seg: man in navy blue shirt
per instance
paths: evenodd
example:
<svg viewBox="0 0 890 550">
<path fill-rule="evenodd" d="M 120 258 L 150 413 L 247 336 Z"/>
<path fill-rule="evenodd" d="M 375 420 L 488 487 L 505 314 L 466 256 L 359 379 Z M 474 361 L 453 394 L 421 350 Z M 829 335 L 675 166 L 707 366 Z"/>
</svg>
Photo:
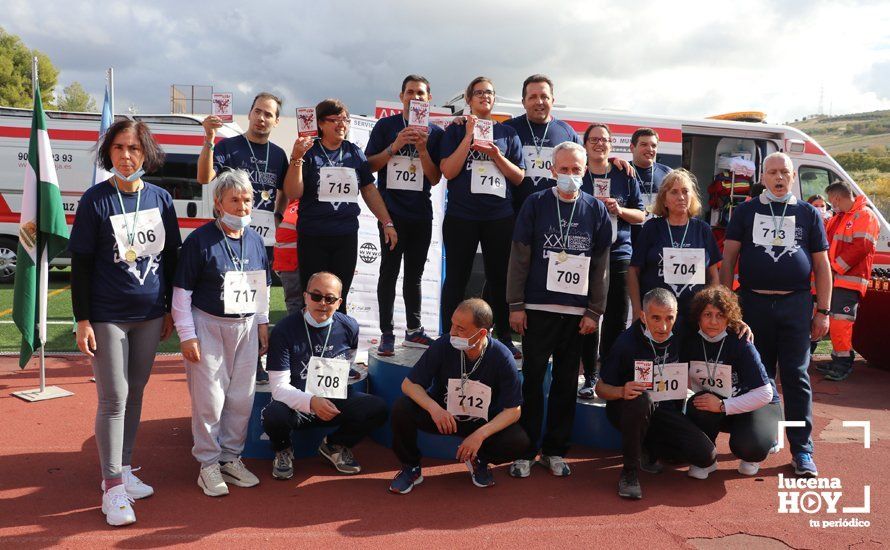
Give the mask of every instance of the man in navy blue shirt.
<svg viewBox="0 0 890 550">
<path fill-rule="evenodd" d="M 659 137 L 656 131 L 650 128 L 638 128 L 632 135 L 631 139 L 630 150 L 633 157 L 632 162 L 635 171 L 635 175 L 647 212 L 653 203 L 664 178 L 671 170 L 669 166 L 656 162 L 659 141 Z M 634 243 L 641 229 L 642 225 L 632 225 L 631 230 L 631 238 Z M 647 220 L 652 215 L 647 213 Z"/>
<path fill-rule="evenodd" d="M 608 420 L 622 432 L 623 467 L 619 482 L 618 496 L 631 499 L 643 498 L 638 476 L 638 469 L 654 474 L 661 473 L 662 467 L 657 458 L 667 458 L 680 462 L 687 462 L 699 468 L 707 468 L 716 461 L 716 452 L 713 442 L 682 411 L 686 395 L 688 363 L 679 363 L 679 354 L 682 344 L 672 333 L 677 314 L 677 300 L 671 292 L 662 288 L 655 288 L 644 296 L 641 317 L 620 335 L 605 358 L 596 388 L 596 394 L 607 401 L 606 412 Z M 648 382 L 638 374 L 647 373 Z"/>
<path fill-rule="evenodd" d="M 522 143 L 523 156 L 526 167 L 525 177 L 521 183 L 512 190 L 514 211 L 518 213 L 527 197 L 535 192 L 555 186 L 556 181 L 551 175 L 553 148 L 558 144 L 568 141 L 581 144 L 580 138 L 572 127 L 564 121 L 554 118 L 551 114 L 554 102 L 553 83 L 547 76 L 540 74 L 530 75 L 523 83 L 522 94 L 522 103 L 527 113 L 508 120 L 503 123 L 516 130 Z"/>
<path fill-rule="evenodd" d="M 249 126 L 245 134 L 224 139 L 215 144 L 215 133 L 223 124 L 218 116 L 210 115 L 203 122 L 205 139 L 198 161 L 197 181 L 202 184 L 209 184 L 219 172 L 229 169 L 243 169 L 249 174 L 253 190 L 254 205 L 251 214 L 251 227 L 259 233 L 267 246 L 266 251 L 271 263 L 275 229 L 280 221 L 288 201 L 282 190 L 284 180 L 288 167 L 287 153 L 269 140 L 272 129 L 278 125 L 282 100 L 270 93 L 262 92 L 255 97 L 248 116 Z M 266 384 L 268 375 L 263 371 L 261 361 L 257 361 L 257 383 Z"/>
<path fill-rule="evenodd" d="M 458 449 L 456 459 L 465 462 L 470 472 L 472 481 L 478 488 L 495 485 L 489 463 L 499 464 L 511 461 L 520 455 L 529 446 L 529 438 L 518 423 L 521 413 L 522 395 L 514 358 L 506 346 L 490 336 L 494 313 L 482 299 L 474 298 L 461 302 L 452 315 L 450 335 L 444 335 L 434 342 L 420 358 L 401 385 L 404 395 L 394 403 L 392 413 L 393 450 L 401 463 L 401 469 L 391 483 L 389 489 L 393 493 L 406 494 L 423 481 L 420 464 L 421 454 L 417 444 L 418 430 L 434 433 L 454 434 L 464 438 Z"/>
<path fill-rule="evenodd" d="M 381 225 L 381 262 L 377 290 L 380 325 L 382 335 L 378 353 L 384 356 L 393 356 L 395 342 L 393 315 L 396 284 L 404 255 L 403 297 L 405 304 L 407 328 L 403 345 L 411 347 L 428 347 L 432 341 L 425 333 L 421 321 L 421 281 L 432 235 L 432 218 L 431 187 L 439 183 L 441 176 L 439 165 L 439 143 L 444 131 L 430 123 L 425 130 L 408 126 L 408 116 L 411 100 L 430 102 L 432 98 L 429 81 L 421 75 L 408 75 L 403 81 L 399 98 L 403 105 L 403 112 L 377 121 L 371 133 L 365 152 L 370 170 L 378 173 L 377 185 L 400 239 L 394 248 L 387 246 Z"/>
<path fill-rule="evenodd" d="M 268 365 L 273 401 L 262 410 L 263 427 L 276 454 L 273 466 L 273 478 L 288 479 L 293 476 L 291 431 L 318 426 L 338 426 L 337 430 L 325 437 L 318 450 L 340 473 L 357 475 L 362 469 L 352 453 L 352 448 L 362 439 L 385 422 L 387 415 L 386 405 L 382 399 L 347 387 L 351 362 L 358 344 L 359 325 L 354 319 L 337 311 L 342 295 L 342 284 L 338 277 L 328 272 L 317 272 L 308 279 L 304 295 L 305 307 L 303 312 L 286 317 L 276 325 L 269 338 Z"/>
<path fill-rule="evenodd" d="M 810 342 L 821 339 L 828 332 L 832 282 L 827 251 L 829 247 L 821 215 L 813 206 L 795 197 L 791 188 L 797 175 L 791 159 L 783 153 L 774 153 L 764 158 L 762 182 L 766 188 L 760 196 L 738 206 L 734 212 L 727 230 L 720 276 L 722 285 L 732 289 L 735 267 L 739 265 L 739 296 L 746 322 L 755 336 L 755 344 L 770 379 L 775 380 L 777 372 L 781 379 L 786 421 L 803 421 L 804 426 L 785 428 L 792 454 L 792 465 L 797 475 L 815 477 L 819 474 L 813 460 L 812 423 L 812 392 L 808 373 Z M 810 273 L 815 273 L 816 311 L 813 316 L 810 283 Z"/>
<path fill-rule="evenodd" d="M 587 158 L 584 148 L 573 142 L 564 142 L 554 148 L 551 173 L 557 181 L 556 187 L 536 192 L 527 199 L 517 218 L 508 271 L 507 295 L 512 329 L 522 335 L 524 355 L 523 374 L 523 413 L 520 421 L 532 443 L 521 458 L 515 461 L 510 470 L 513 477 L 527 477 L 537 454 L 544 413 L 543 384 L 549 361 L 553 355 L 552 382 L 550 386 L 546 427 L 541 448 L 541 463 L 557 476 L 571 475 L 565 460 L 574 419 L 578 371 L 583 335 L 596 331 L 599 316 L 603 314 L 608 290 L 609 256 L 612 234 L 611 224 L 605 204 L 580 190 Z"/>
</svg>

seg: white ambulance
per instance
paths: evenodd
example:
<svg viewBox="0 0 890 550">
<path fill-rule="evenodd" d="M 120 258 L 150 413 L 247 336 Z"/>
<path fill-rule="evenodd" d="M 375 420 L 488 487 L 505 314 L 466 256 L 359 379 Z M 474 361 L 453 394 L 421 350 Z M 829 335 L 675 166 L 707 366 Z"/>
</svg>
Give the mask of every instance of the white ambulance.
<svg viewBox="0 0 890 550">
<path fill-rule="evenodd" d="M 204 139 L 201 117 L 188 115 L 117 115 L 116 120 L 127 118 L 147 123 L 166 156 L 165 164 L 159 171 L 145 176 L 145 180 L 165 188 L 172 196 L 183 237 L 212 218 L 212 188 L 196 182 L 197 161 Z M 15 271 L 18 229 L 22 189 L 27 161 L 32 114 L 30 109 L 0 107 L 0 283 L 13 281 Z M 96 142 L 100 123 L 100 114 L 46 111 L 47 125 L 67 221 L 71 225 L 81 194 L 92 184 Z M 228 125 L 217 131 L 217 140 L 240 134 L 238 125 Z M 274 243 L 274 228 L 258 228 L 269 247 Z M 53 261 L 54 266 L 69 265 L 70 259 L 65 255 Z"/>
</svg>

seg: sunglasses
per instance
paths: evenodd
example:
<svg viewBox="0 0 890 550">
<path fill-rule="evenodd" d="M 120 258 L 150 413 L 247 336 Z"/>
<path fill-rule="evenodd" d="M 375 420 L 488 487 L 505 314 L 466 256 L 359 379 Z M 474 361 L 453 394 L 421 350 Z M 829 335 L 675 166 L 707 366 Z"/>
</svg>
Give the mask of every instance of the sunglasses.
<svg viewBox="0 0 890 550">
<path fill-rule="evenodd" d="M 312 301 L 317 303 L 323 301 L 326 305 L 331 305 L 337 302 L 341 298 L 331 295 L 325 295 L 321 293 L 317 292 L 307 292 Z"/>
</svg>

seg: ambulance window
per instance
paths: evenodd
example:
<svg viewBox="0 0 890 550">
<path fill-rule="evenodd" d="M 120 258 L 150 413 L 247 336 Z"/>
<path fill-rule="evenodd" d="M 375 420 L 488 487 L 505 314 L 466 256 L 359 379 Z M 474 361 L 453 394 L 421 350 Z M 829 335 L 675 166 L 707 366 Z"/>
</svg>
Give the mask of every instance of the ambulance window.
<svg viewBox="0 0 890 550">
<path fill-rule="evenodd" d="M 174 200 L 200 200 L 202 195 L 202 185 L 196 180 L 197 170 L 197 155 L 176 154 L 167 154 L 163 166 L 159 171 L 146 175 L 146 180 L 167 190 Z"/>
<path fill-rule="evenodd" d="M 834 181 L 841 179 L 834 172 L 820 167 L 806 166 L 799 167 L 800 197 L 804 200 L 808 199 L 811 195 L 819 194 L 824 196 L 826 187 Z"/>
</svg>

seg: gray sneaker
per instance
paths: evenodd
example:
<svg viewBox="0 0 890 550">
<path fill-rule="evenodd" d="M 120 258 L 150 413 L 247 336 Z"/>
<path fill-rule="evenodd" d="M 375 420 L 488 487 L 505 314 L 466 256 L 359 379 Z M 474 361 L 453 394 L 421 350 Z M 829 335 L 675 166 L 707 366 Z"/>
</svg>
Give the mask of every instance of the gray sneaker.
<svg viewBox="0 0 890 550">
<path fill-rule="evenodd" d="M 288 448 L 281 451 L 277 451 L 273 463 L 273 470 L 272 474 L 275 479 L 284 480 L 290 479 L 294 475 L 293 464 L 293 452 L 292 448 Z"/>
<path fill-rule="evenodd" d="M 645 449 L 641 452 L 640 463 L 640 469 L 645 472 L 652 474 L 658 474 L 662 472 L 664 468 L 662 464 L 656 459 Z"/>
<path fill-rule="evenodd" d="M 636 470 L 627 470 L 623 469 L 619 480 L 618 489 L 619 496 L 623 498 L 634 499 L 638 500 L 642 498 L 642 493 Z"/>
<path fill-rule="evenodd" d="M 539 461 L 540 464 L 549 469 L 554 476 L 561 477 L 565 477 L 571 475 L 571 469 L 565 461 L 563 457 L 559 456 L 552 456 L 542 455 Z"/>
<path fill-rule="evenodd" d="M 533 462 L 530 460 L 520 459 L 516 459 L 512 464 L 509 470 L 509 476 L 516 478 L 524 478 L 529 477 L 531 468 Z"/>
<path fill-rule="evenodd" d="M 355 459 L 350 448 L 341 445 L 329 444 L 326 436 L 318 448 L 319 454 L 328 460 L 340 473 L 349 474 L 358 474 L 361 470 L 361 466 Z"/>
</svg>

